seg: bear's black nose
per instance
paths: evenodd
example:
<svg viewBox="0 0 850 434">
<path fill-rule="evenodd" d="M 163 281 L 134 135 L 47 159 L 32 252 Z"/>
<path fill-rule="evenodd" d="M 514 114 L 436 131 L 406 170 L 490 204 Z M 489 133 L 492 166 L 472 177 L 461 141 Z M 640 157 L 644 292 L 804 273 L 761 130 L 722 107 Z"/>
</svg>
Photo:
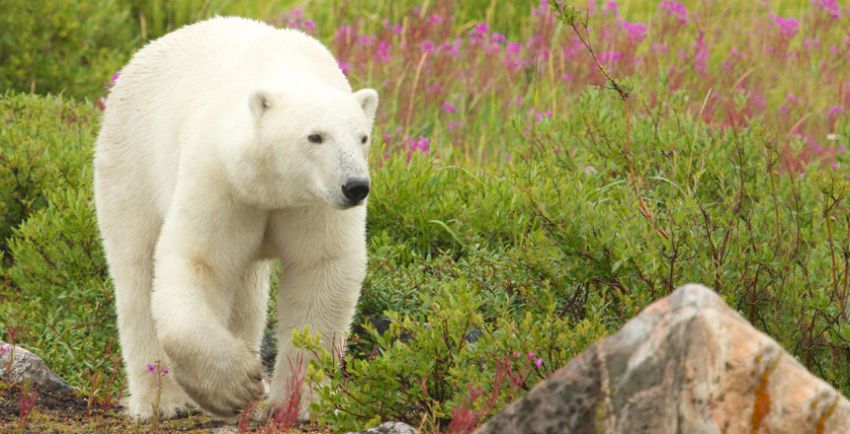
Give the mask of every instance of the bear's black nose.
<svg viewBox="0 0 850 434">
<path fill-rule="evenodd" d="M 363 200 L 369 194 L 369 180 L 361 178 L 352 178 L 347 181 L 342 187 L 343 194 L 353 205 Z"/>
</svg>

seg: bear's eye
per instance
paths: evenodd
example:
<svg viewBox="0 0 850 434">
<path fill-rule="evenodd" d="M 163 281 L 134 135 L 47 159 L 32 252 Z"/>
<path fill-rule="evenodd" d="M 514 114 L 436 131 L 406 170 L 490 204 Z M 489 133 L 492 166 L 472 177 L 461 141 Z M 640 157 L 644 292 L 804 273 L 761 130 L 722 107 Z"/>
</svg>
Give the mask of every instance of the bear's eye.
<svg viewBox="0 0 850 434">
<path fill-rule="evenodd" d="M 363 135 L 362 137 L 361 135 L 361 144 L 366 144 L 368 140 L 368 136 L 367 135 Z"/>
<path fill-rule="evenodd" d="M 318 134 L 312 134 L 308 136 L 308 141 L 315 144 L 320 144 L 324 141 L 322 135 Z"/>
</svg>

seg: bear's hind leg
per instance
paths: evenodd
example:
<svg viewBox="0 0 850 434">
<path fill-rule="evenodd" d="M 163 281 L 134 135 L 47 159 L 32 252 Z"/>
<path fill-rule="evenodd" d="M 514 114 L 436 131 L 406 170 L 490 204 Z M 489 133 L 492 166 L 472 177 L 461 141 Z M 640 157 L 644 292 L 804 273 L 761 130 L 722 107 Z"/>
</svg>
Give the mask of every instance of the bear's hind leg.
<svg viewBox="0 0 850 434">
<path fill-rule="evenodd" d="M 153 252 L 161 224 L 157 216 L 139 206 L 141 202 L 133 203 L 118 191 L 112 192 L 108 183 L 96 181 L 96 194 L 98 221 L 103 239 L 106 256 L 115 290 L 118 325 L 122 356 L 126 371 L 129 394 L 124 403 L 128 414 L 135 419 L 149 420 L 154 413 L 154 406 L 159 394 L 158 414 L 163 418 L 172 418 L 186 413 L 194 405 L 185 393 L 169 375 L 165 374 L 169 364 L 156 336 L 150 304 L 153 274 Z M 161 382 L 157 377 L 156 365 L 159 360 Z"/>
</svg>

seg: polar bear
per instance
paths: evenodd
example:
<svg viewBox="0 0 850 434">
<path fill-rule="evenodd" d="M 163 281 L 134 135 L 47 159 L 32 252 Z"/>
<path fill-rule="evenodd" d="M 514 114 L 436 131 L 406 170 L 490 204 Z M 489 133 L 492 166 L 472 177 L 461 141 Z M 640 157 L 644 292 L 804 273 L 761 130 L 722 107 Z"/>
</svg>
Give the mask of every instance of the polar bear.
<svg viewBox="0 0 850 434">
<path fill-rule="evenodd" d="M 339 345 L 350 325 L 366 268 L 365 221 L 370 179 L 366 159 L 379 95 L 371 88 L 353 92 L 335 59 L 321 43 L 300 31 L 273 27 L 244 18 L 218 17 L 179 29 L 145 46 L 128 62 L 110 93 L 95 148 L 94 181 L 97 218 L 115 291 L 119 334 L 130 394 L 126 406 L 131 417 L 150 419 L 158 393 L 160 417 L 174 417 L 195 404 L 216 416 L 233 416 L 254 399 L 264 395 L 259 349 L 267 315 L 269 260 L 280 260 L 283 273 L 277 292 L 278 355 L 268 398 L 272 410 L 282 404 L 295 350 L 291 343 L 291 332 L 306 325 L 321 334 L 325 346 Z M 157 361 L 170 371 L 158 392 L 157 378 L 148 367 Z"/>
</svg>

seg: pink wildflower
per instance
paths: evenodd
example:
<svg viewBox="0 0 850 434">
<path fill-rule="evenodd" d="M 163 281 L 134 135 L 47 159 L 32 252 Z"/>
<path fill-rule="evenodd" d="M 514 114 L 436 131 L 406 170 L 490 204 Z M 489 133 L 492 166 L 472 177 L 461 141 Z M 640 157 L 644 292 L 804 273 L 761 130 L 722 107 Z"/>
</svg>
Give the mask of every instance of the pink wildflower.
<svg viewBox="0 0 850 434">
<path fill-rule="evenodd" d="M 406 137 L 405 139 L 408 144 L 408 153 L 410 154 L 418 150 L 420 153 L 425 154 L 431 151 L 429 138 L 421 136 L 417 138 Z"/>
<path fill-rule="evenodd" d="M 645 24 L 638 22 L 629 22 L 625 20 L 621 19 L 618 21 L 623 29 L 628 33 L 629 38 L 630 42 L 634 43 L 638 43 L 642 41 L 646 37 L 647 33 L 647 27 Z"/>
<path fill-rule="evenodd" d="M 784 18 L 777 15 L 773 17 L 775 25 L 779 26 L 780 32 L 783 38 L 787 39 L 791 39 L 798 33 L 799 29 L 799 21 L 793 18 Z"/>
<path fill-rule="evenodd" d="M 845 109 L 842 107 L 838 105 L 834 105 L 830 106 L 827 113 L 829 118 L 832 119 L 841 115 L 845 113 Z"/>
<path fill-rule="evenodd" d="M 349 64 L 343 61 L 338 61 L 338 66 L 345 76 L 348 76 L 350 72 L 351 68 Z"/>
<path fill-rule="evenodd" d="M 390 44 L 385 40 L 381 40 L 378 46 L 377 51 L 375 55 L 375 60 L 385 62 L 391 61 L 392 57 L 390 53 Z"/>
<path fill-rule="evenodd" d="M 615 64 L 622 59 L 622 52 L 615 50 L 607 50 L 600 53 L 598 58 L 601 63 L 610 66 Z"/>
<path fill-rule="evenodd" d="M 657 7 L 667 14 L 672 16 L 683 25 L 688 23 L 687 11 L 685 5 L 681 2 L 669 0 L 662 0 Z"/>
<path fill-rule="evenodd" d="M 606 12 L 607 12 L 615 16 L 619 15 L 618 14 L 618 6 L 617 2 L 612 0 L 607 2 L 605 8 Z"/>
<path fill-rule="evenodd" d="M 506 46 L 506 50 L 508 53 L 515 54 L 519 54 L 521 50 L 521 44 L 520 44 L 516 42 L 508 42 Z"/>
<path fill-rule="evenodd" d="M 430 55 L 434 53 L 435 51 L 435 47 L 434 43 L 430 40 L 425 40 L 420 43 L 420 47 L 423 52 Z"/>
<path fill-rule="evenodd" d="M 709 55 L 709 50 L 707 45 L 705 42 L 703 33 L 701 32 L 697 40 L 693 45 L 693 49 L 696 51 L 694 62 L 694 66 L 696 71 L 702 75 L 706 75 L 707 73 L 708 64 L 707 59 Z"/>
<path fill-rule="evenodd" d="M 801 98 L 797 97 L 790 93 L 786 94 L 786 101 L 789 103 L 793 104 L 798 105 L 801 103 Z"/>
<path fill-rule="evenodd" d="M 462 40 L 460 38 L 456 38 L 452 43 L 447 42 L 441 46 L 441 50 L 448 53 L 452 57 L 458 57 L 460 53 L 460 48 L 462 44 Z"/>
<path fill-rule="evenodd" d="M 156 366 L 153 364 L 148 363 L 147 366 L 147 371 L 150 373 L 154 373 L 156 370 Z"/>
<path fill-rule="evenodd" d="M 836 0 L 810 0 L 810 3 L 818 7 L 828 13 L 831 18 L 836 19 L 840 18 L 841 7 Z"/>
<path fill-rule="evenodd" d="M 543 360 L 542 358 L 539 358 L 535 359 L 533 363 L 534 363 L 535 367 L 540 368 L 541 368 L 543 364 Z"/>
<path fill-rule="evenodd" d="M 455 105 L 447 101 L 444 101 L 441 106 L 444 111 L 448 113 L 456 113 L 457 109 Z"/>
</svg>

